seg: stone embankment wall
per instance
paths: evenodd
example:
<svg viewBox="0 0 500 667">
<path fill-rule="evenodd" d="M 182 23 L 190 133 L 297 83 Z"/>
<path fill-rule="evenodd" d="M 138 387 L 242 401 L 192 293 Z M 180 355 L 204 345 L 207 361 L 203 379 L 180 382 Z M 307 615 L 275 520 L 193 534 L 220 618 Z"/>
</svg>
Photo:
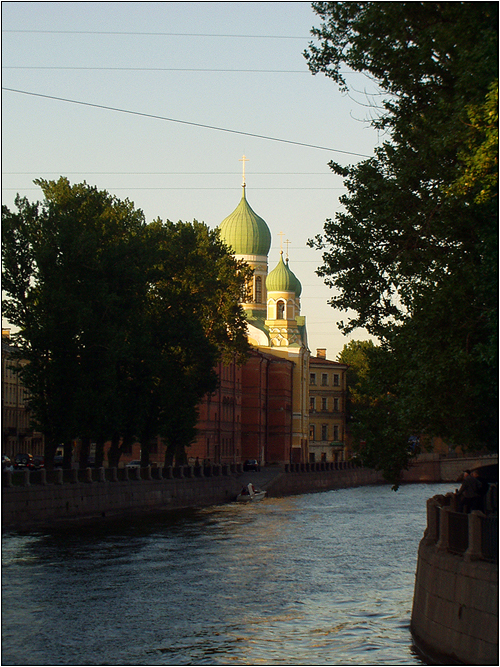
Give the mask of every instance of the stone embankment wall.
<svg viewBox="0 0 500 667">
<path fill-rule="evenodd" d="M 274 497 L 338 488 L 378 483 L 382 481 L 381 473 L 344 463 L 319 463 L 315 464 L 293 464 L 282 467 L 267 468 L 261 473 L 244 473 L 241 464 L 196 468 L 188 466 L 162 469 L 101 469 L 40 471 L 4 472 L 2 494 L 2 529 L 30 529 L 45 525 L 53 525 L 70 521 L 89 520 L 150 511 L 172 510 L 226 503 L 234 500 L 244 484 L 251 480 L 257 485 L 267 490 L 269 496 Z"/>
<path fill-rule="evenodd" d="M 353 466 L 344 463 L 334 464 L 298 464 L 285 466 L 285 473 L 277 477 L 266 485 L 267 494 L 271 497 L 278 497 L 308 493 L 315 491 L 319 491 L 367 485 L 385 483 L 381 473 L 371 469 Z M 336 465 L 337 469 L 329 469 L 330 465 Z"/>
<path fill-rule="evenodd" d="M 170 468 L 124 469 L 105 468 L 80 470 L 28 471 L 4 472 L 2 488 L 2 520 L 4 529 L 32 528 L 40 525 L 75 520 L 102 518 L 124 514 L 158 510 L 170 510 L 224 503 L 234 500 L 242 485 L 251 480 L 268 492 L 268 496 L 275 497 L 372 484 L 383 483 L 382 473 L 346 462 L 331 463 L 323 462 L 265 467 L 261 473 L 244 473 L 241 464 Z M 448 462 L 432 458 L 417 463 L 404 474 L 404 482 L 435 482 L 458 478 L 459 472 L 442 471 Z M 452 464 L 460 472 L 466 467 L 474 467 L 472 460 L 460 459 Z"/>
<path fill-rule="evenodd" d="M 443 457 L 438 454 L 425 453 L 418 456 L 416 460 L 412 461 L 408 470 L 403 471 L 402 482 L 457 482 L 465 470 L 471 470 L 478 467 L 483 467 L 489 464 L 498 464 L 498 454 L 494 454 L 485 456 L 467 457 Z"/>
<path fill-rule="evenodd" d="M 45 525 L 113 517 L 157 510 L 170 510 L 224 503 L 234 499 L 241 487 L 236 477 L 230 474 L 227 467 L 213 466 L 196 476 L 194 469 L 187 466 L 179 469 L 111 469 L 62 470 L 13 473 L 4 472 L 2 490 L 2 529 L 30 529 Z"/>
<path fill-rule="evenodd" d="M 411 629 L 417 647 L 435 664 L 498 665 L 498 512 L 486 515 L 478 511 L 467 514 L 457 511 L 457 498 L 455 494 L 431 498 L 427 504 L 427 527 L 419 547 L 414 597 L 411 621 Z"/>
</svg>

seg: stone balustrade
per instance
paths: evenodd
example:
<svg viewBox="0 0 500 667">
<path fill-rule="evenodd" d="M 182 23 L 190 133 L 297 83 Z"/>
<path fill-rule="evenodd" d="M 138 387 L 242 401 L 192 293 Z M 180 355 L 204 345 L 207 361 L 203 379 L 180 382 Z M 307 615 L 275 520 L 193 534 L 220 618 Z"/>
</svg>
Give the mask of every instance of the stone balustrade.
<svg viewBox="0 0 500 667">
<path fill-rule="evenodd" d="M 210 464 L 194 466 L 189 465 L 181 466 L 134 468 L 106 468 L 64 469 L 58 468 L 50 471 L 45 469 L 31 470 L 3 471 L 2 478 L 4 487 L 55 484 L 96 483 L 138 481 L 204 478 L 238 475 L 243 473 L 243 465 L 238 463 Z M 351 470 L 359 467 L 354 462 L 287 463 L 281 469 L 286 473 L 302 473 L 333 472 L 341 470 Z"/>
<path fill-rule="evenodd" d="M 476 509 L 469 514 L 458 511 L 458 497 L 456 493 L 450 493 L 445 496 L 435 496 L 427 501 L 427 527 L 423 537 L 427 544 L 435 544 L 438 550 L 463 555 L 466 561 L 479 560 L 498 561 L 498 509 L 489 508 L 490 514 L 486 514 Z"/>
<path fill-rule="evenodd" d="M 428 664 L 498 665 L 498 509 L 490 496 L 485 505 L 485 513 L 475 510 L 468 514 L 458 511 L 459 507 L 457 493 L 435 496 L 427 501 L 427 527 L 419 546 L 410 629 L 416 646 L 425 657 Z"/>
</svg>

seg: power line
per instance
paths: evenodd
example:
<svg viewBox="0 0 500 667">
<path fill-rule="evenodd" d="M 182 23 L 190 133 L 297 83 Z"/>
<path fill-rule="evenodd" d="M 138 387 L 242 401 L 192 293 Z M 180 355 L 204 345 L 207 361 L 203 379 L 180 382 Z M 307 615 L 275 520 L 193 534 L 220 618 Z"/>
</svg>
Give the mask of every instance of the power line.
<svg viewBox="0 0 500 667">
<path fill-rule="evenodd" d="M 82 66 L 1 66 L 5 70 L 56 70 L 87 71 L 155 71 L 178 72 L 198 72 L 245 73 L 278 73 L 301 74 L 310 74 L 309 70 L 285 70 L 251 69 L 204 68 L 171 68 L 149 67 L 104 67 Z"/>
<path fill-rule="evenodd" d="M 286 39 L 299 40 L 310 39 L 310 36 L 267 35 L 231 34 L 192 33 L 149 32 L 125 31 L 104 31 L 70 30 L 55 30 L 33 29 L 4 29 L 2 33 L 27 33 L 50 34 L 73 34 L 96 35 L 124 35 L 147 36 L 164 36 L 187 37 L 241 38 L 256 39 Z"/>
<path fill-rule="evenodd" d="M 209 72 L 218 73 L 274 73 L 297 74 L 310 74 L 310 71 L 306 69 L 302 70 L 283 70 L 261 69 L 244 69 L 212 68 L 173 68 L 151 67 L 143 67 L 117 66 L 113 67 L 109 66 L 37 66 L 14 66 L 2 65 L 2 70 L 45 70 L 96 71 L 149 71 L 153 72 L 157 71 L 164 72 L 201 72 L 205 73 Z M 350 72 L 339 72 L 342 74 L 363 74 L 363 72 L 348 71 Z"/>
<path fill-rule="evenodd" d="M 165 117 L 133 111 L 86 102 L 20 90 L 3 87 L 1 90 L 47 99 L 107 110 L 113 111 L 171 122 L 208 129 L 257 138 L 283 143 L 333 152 L 360 157 L 369 158 L 370 156 L 342 150 L 283 139 L 241 131 L 182 120 Z"/>
<path fill-rule="evenodd" d="M 120 187 L 106 186 L 110 190 L 176 190 L 227 190 L 225 191 L 241 189 L 242 188 L 226 187 L 148 187 Z M 337 187 L 333 188 L 329 187 L 261 187 L 251 187 L 252 191 L 263 190 L 341 190 L 345 188 Z M 2 191 L 14 191 L 20 188 L 6 187 L 2 187 Z M 37 190 L 40 188 L 32 187 L 21 187 L 22 190 Z"/>
<path fill-rule="evenodd" d="M 64 172 L 65 175 L 74 175 L 78 174 L 95 175 L 183 175 L 201 175 L 205 176 L 212 175 L 241 175 L 241 172 L 237 172 L 233 171 L 229 172 L 146 172 L 92 172 L 84 170 L 82 171 L 70 172 L 65 170 L 53 171 L 46 171 L 42 169 L 23 172 L 8 172 L 2 171 L 2 175 L 21 175 L 38 174 L 39 170 L 49 174 L 58 174 Z M 251 176 L 274 175 L 314 175 L 333 176 L 332 172 L 252 172 Z"/>
</svg>

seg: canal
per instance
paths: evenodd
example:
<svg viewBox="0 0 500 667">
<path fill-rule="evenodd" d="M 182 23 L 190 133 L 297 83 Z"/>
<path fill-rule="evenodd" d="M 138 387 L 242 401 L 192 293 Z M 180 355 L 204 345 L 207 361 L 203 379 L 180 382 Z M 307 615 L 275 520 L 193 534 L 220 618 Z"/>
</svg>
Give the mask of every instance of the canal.
<svg viewBox="0 0 500 667">
<path fill-rule="evenodd" d="M 426 524 L 426 499 L 454 489 L 454 484 L 416 484 L 401 487 L 395 494 L 388 486 L 368 486 L 276 499 L 250 505 L 233 504 L 162 516 L 108 523 L 99 526 L 3 536 L 2 665 L 425 665 L 413 648 L 409 628 L 418 545 Z"/>
</svg>

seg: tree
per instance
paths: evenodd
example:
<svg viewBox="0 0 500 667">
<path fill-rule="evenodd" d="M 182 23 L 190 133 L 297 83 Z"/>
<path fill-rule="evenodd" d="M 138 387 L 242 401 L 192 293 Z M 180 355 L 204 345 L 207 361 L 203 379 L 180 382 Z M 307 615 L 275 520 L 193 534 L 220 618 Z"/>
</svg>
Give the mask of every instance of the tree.
<svg viewBox="0 0 500 667">
<path fill-rule="evenodd" d="M 245 335 L 246 323 L 238 298 L 250 269 L 233 259 L 216 234 L 200 223 L 145 222 L 143 214 L 127 200 L 122 201 L 85 183 L 72 186 L 65 177 L 56 182 L 38 181 L 46 198 L 42 204 L 31 204 L 25 199 L 16 198 L 17 214 L 3 207 L 2 239 L 4 263 L 5 316 L 20 330 L 16 335 L 19 356 L 30 362 L 22 368 L 23 382 L 30 391 L 34 419 L 46 437 L 46 463 L 49 467 L 58 444 L 78 438 L 82 441 L 81 465 L 86 465 L 90 441 L 97 442 L 97 461 L 102 462 L 104 442 L 111 439 L 110 463 L 116 466 L 126 445 L 137 439 L 141 442 L 143 463 L 148 463 L 150 439 L 159 434 L 167 438 L 169 451 L 180 461 L 185 455 L 185 448 L 194 437 L 197 404 L 205 393 L 216 388 L 214 365 L 224 355 L 234 355 L 243 360 L 248 346 Z"/>
<path fill-rule="evenodd" d="M 16 339 L 19 355 L 29 362 L 22 370 L 23 382 L 30 390 L 32 408 L 36 422 L 45 435 L 47 465 L 50 466 L 57 445 L 79 437 L 85 442 L 109 432 L 110 420 L 116 418 L 115 405 L 116 380 L 114 369 L 132 320 L 137 286 L 134 277 L 137 272 L 137 242 L 145 225 L 144 216 L 127 201 L 121 202 L 108 194 L 83 184 L 72 186 L 62 177 L 58 182 L 36 181 L 46 197 L 42 204 L 31 204 L 25 199 L 16 198 L 17 214 L 3 208 L 2 242 L 4 262 L 3 283 L 6 294 L 5 315 L 19 329 Z"/>
<path fill-rule="evenodd" d="M 341 311 L 354 311 L 354 316 L 339 325 L 346 333 L 363 326 L 382 342 L 379 363 L 383 358 L 389 369 L 380 371 L 393 380 L 390 395 L 398 398 L 390 410 L 408 434 L 420 432 L 437 435 L 469 447 L 496 447 L 497 377 L 497 156 L 496 152 L 498 76 L 497 66 L 498 6 L 494 3 L 328 3 L 312 4 L 324 23 L 312 32 L 321 44 L 311 44 L 306 55 L 312 73 L 322 72 L 348 90 L 342 67 L 367 74 L 377 82 L 385 101 L 373 124 L 388 137 L 372 158 L 350 167 L 329 163 L 333 170 L 344 177 L 348 193 L 340 199 L 345 209 L 325 224 L 324 232 L 309 244 L 323 251 L 323 264 L 317 271 L 336 292 L 329 302 Z M 392 458 L 395 468 L 408 439 L 402 430 L 401 441 Z M 379 454 L 384 455 L 385 442 L 379 441 Z"/>
<path fill-rule="evenodd" d="M 408 425 L 401 401 L 405 394 L 400 385 L 399 364 L 395 354 L 387 345 L 375 345 L 371 341 L 349 341 L 338 356 L 337 360 L 348 365 L 347 378 L 348 389 L 347 396 L 347 412 L 348 428 L 354 449 L 361 462 L 368 467 L 382 471 L 386 480 L 392 483 L 395 491 L 400 484 L 402 471 L 408 468 L 414 453 L 408 445 L 409 438 Z"/>
<path fill-rule="evenodd" d="M 198 222 L 188 223 L 157 220 L 148 227 L 149 245 L 155 248 L 154 260 L 147 271 L 148 291 L 144 315 L 146 327 L 150 334 L 149 377 L 154 380 L 148 399 L 158 406 L 156 417 L 156 429 L 166 442 L 165 460 L 168 465 L 174 459 L 179 463 L 184 463 L 186 447 L 194 440 L 197 418 L 197 405 L 205 394 L 216 389 L 218 379 L 213 368 L 220 359 L 242 362 L 248 353 L 249 347 L 246 335 L 246 319 L 239 301 L 240 293 L 252 273 L 247 264 L 234 259 L 229 248 L 219 240 L 218 231 L 210 231 L 206 225 Z M 148 418 L 147 428 L 151 429 L 151 414 Z"/>
<path fill-rule="evenodd" d="M 373 342 L 369 340 L 362 341 L 352 340 L 349 343 L 345 344 L 342 350 L 337 356 L 337 361 L 348 366 L 347 375 L 348 402 L 356 402 L 359 390 L 360 383 L 368 377 L 370 371 L 369 360 L 369 352 L 375 347 Z"/>
</svg>

